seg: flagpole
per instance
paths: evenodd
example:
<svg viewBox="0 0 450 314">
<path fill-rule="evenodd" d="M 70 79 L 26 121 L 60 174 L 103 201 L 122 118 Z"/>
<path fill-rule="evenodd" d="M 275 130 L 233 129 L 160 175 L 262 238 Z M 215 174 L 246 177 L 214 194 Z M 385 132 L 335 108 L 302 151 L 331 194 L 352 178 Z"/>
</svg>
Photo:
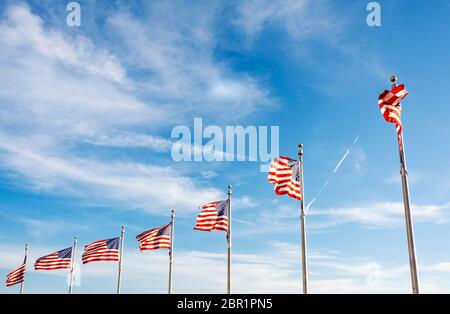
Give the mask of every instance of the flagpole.
<svg viewBox="0 0 450 314">
<path fill-rule="evenodd" d="M 302 278 L 303 294 L 308 294 L 308 290 L 307 257 L 307 247 L 306 243 L 307 239 L 306 232 L 306 215 L 304 205 L 305 201 L 304 188 L 303 165 L 303 143 L 298 145 L 299 150 L 298 151 L 299 161 L 300 181 L 301 195 L 302 199 L 300 203 L 300 207 L 301 213 L 300 212 L 301 234 L 301 240 L 302 262 Z"/>
<path fill-rule="evenodd" d="M 73 286 L 74 265 L 74 264 L 76 252 L 77 238 L 78 237 L 74 237 L 74 239 L 71 256 L 71 262 L 70 277 L 69 290 L 69 294 L 72 294 Z"/>
<path fill-rule="evenodd" d="M 123 225 L 122 227 L 120 241 L 119 255 L 118 272 L 117 292 L 117 294 L 120 294 L 121 290 L 121 286 L 122 268 L 122 263 L 123 249 L 124 235 L 125 229 Z"/>
<path fill-rule="evenodd" d="M 28 253 L 28 244 L 25 244 L 25 251 L 24 260 L 25 270 L 23 271 L 26 271 L 26 265 Z M 24 294 L 24 289 L 25 279 L 25 275 L 22 282 L 21 281 L 20 293 L 21 295 Z"/>
<path fill-rule="evenodd" d="M 403 131 L 400 135 L 398 143 L 399 144 L 400 166 L 400 172 L 402 181 L 402 185 L 404 206 L 405 216 L 408 247 L 410 266 L 412 289 L 413 294 L 419 294 L 419 288 L 418 273 L 417 269 L 415 248 L 414 239 L 413 224 L 410 206 L 410 201 L 408 181 L 408 174 L 406 164 L 406 159 L 404 147 L 403 136 Z M 397 77 L 393 76 L 392 75 L 391 80 L 394 88 L 396 85 Z"/>
<path fill-rule="evenodd" d="M 232 224 L 231 207 L 232 187 L 230 184 L 228 187 L 228 230 L 227 234 L 228 248 L 228 254 L 227 275 L 227 294 L 231 294 L 231 263 L 232 245 L 232 241 L 231 230 Z"/>
<path fill-rule="evenodd" d="M 171 214 L 171 228 L 170 241 L 169 260 L 169 275 L 168 290 L 168 294 L 172 294 L 172 280 L 173 262 L 173 258 L 174 252 L 173 248 L 174 242 L 174 209 L 172 209 Z"/>
</svg>

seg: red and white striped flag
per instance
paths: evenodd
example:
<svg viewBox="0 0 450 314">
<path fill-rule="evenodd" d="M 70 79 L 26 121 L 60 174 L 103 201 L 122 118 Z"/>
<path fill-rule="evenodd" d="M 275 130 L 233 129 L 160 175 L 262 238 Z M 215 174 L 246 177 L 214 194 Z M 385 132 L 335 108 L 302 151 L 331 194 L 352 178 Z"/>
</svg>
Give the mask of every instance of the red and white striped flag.
<svg viewBox="0 0 450 314">
<path fill-rule="evenodd" d="M 198 214 L 196 224 L 194 228 L 196 230 L 205 231 L 209 232 L 213 230 L 216 230 L 228 232 L 228 220 L 229 204 L 229 200 L 224 201 L 220 201 L 214 202 L 201 206 L 202 211 Z"/>
<path fill-rule="evenodd" d="M 85 246 L 85 250 L 82 256 L 82 260 L 83 264 L 94 262 L 103 261 L 119 261 L 119 247 L 120 237 L 111 239 L 103 240 L 99 240 Z"/>
<path fill-rule="evenodd" d="M 293 198 L 300 200 L 302 200 L 299 165 L 299 161 L 286 157 L 278 157 L 272 162 L 269 170 L 268 181 L 274 184 L 274 190 L 277 195 L 288 195 Z"/>
<path fill-rule="evenodd" d="M 25 271 L 26 267 L 25 263 L 24 263 L 16 269 L 12 271 L 7 275 L 6 286 L 11 286 L 24 282 L 25 276 Z"/>
<path fill-rule="evenodd" d="M 72 247 L 70 247 L 45 256 L 38 259 L 35 263 L 35 270 L 48 270 L 67 269 L 71 269 Z"/>
<path fill-rule="evenodd" d="M 408 93 L 403 84 L 402 85 L 394 86 L 391 91 L 384 91 L 380 94 L 378 104 L 383 116 L 387 122 L 395 124 L 399 140 L 401 140 L 402 129 L 401 114 L 402 109 L 401 106 L 401 102 L 408 94 Z"/>
<path fill-rule="evenodd" d="M 152 229 L 144 232 L 136 236 L 137 240 L 141 243 L 139 247 L 141 251 L 147 250 L 166 249 L 170 249 L 171 241 L 170 237 L 171 229 L 171 223 L 168 224 L 161 227 Z"/>
</svg>

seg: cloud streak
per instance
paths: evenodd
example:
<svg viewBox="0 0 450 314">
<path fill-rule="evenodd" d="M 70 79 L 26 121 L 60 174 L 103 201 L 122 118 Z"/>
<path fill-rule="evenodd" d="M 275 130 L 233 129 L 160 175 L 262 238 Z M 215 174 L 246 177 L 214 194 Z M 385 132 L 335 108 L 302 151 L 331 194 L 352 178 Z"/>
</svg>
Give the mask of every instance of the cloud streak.
<svg viewBox="0 0 450 314">
<path fill-rule="evenodd" d="M 337 25 L 332 19 L 330 12 L 327 11 L 327 1 L 297 0 L 287 0 L 289 1 L 278 0 L 274 1 L 266 0 L 261 1 L 257 0 L 249 0 L 241 3 L 238 8 L 234 24 L 242 30 L 251 42 L 262 32 L 268 29 L 275 28 L 281 29 L 296 39 L 305 39 L 314 36 L 327 35 L 325 34 Z"/>
<path fill-rule="evenodd" d="M 182 175 L 170 167 L 162 167 L 130 162 L 117 162 L 105 163 L 83 158 L 65 155 L 61 156 L 49 154 L 37 148 L 31 147 L 24 143 L 20 144 L 18 140 L 12 141 L 0 136 L 0 150 L 3 156 L 2 166 L 22 175 L 31 184 L 31 188 L 37 191 L 55 192 L 87 198 L 94 198 L 106 204 L 113 202 L 117 202 L 128 208 L 142 209 L 151 212 L 157 213 L 171 207 L 179 208 L 181 212 L 195 210 L 204 200 L 217 199 L 221 194 L 217 189 L 197 187 L 194 181 L 188 177 Z"/>
<path fill-rule="evenodd" d="M 381 202 L 360 206 L 322 209 L 316 209 L 311 215 L 323 217 L 326 220 L 315 227 L 326 228 L 338 225 L 350 223 L 359 224 L 369 228 L 379 229 L 382 228 L 396 228 L 404 225 L 404 208 L 402 203 L 396 202 Z M 440 224 L 449 223 L 450 204 L 434 205 L 431 204 L 425 205 L 412 204 L 412 214 L 416 223 L 425 222 Z"/>
</svg>

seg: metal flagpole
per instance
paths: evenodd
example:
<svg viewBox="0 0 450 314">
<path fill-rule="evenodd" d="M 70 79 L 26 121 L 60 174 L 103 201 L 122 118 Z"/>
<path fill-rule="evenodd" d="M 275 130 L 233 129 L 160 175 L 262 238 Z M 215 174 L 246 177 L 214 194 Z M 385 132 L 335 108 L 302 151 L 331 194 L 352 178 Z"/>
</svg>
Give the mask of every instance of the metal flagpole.
<svg viewBox="0 0 450 314">
<path fill-rule="evenodd" d="M 25 244 L 25 253 L 24 258 L 25 272 L 26 270 L 26 266 L 28 251 L 28 244 Z M 21 284 L 20 290 L 20 294 L 24 294 L 24 290 L 25 276 Z"/>
<path fill-rule="evenodd" d="M 401 133 L 399 140 L 400 171 L 402 182 L 403 197 L 405 214 L 407 236 L 410 267 L 412 287 L 413 294 L 419 294 L 419 285 L 416 258 L 414 239 L 413 225 L 411 212 L 410 207 L 409 187 L 408 184 L 406 161 L 403 138 L 403 133 Z M 394 88 L 396 85 L 397 77 L 393 76 L 392 75 L 391 80 Z"/>
<path fill-rule="evenodd" d="M 173 262 L 173 258 L 174 252 L 173 248 L 174 242 L 174 209 L 172 209 L 171 214 L 171 224 L 170 241 L 169 260 L 169 275 L 168 290 L 168 294 L 172 294 L 172 280 Z"/>
<path fill-rule="evenodd" d="M 74 237 L 74 241 L 72 249 L 71 263 L 70 276 L 69 290 L 69 294 L 72 294 L 73 286 L 74 265 L 74 264 L 76 252 L 77 238 L 78 237 Z"/>
<path fill-rule="evenodd" d="M 299 161 L 300 183 L 302 199 L 300 205 L 301 214 L 300 212 L 301 232 L 301 239 L 302 261 L 302 274 L 303 294 L 308 294 L 307 259 L 307 250 L 306 243 L 307 239 L 306 234 L 306 215 L 304 206 L 305 202 L 304 189 L 303 164 L 303 144 L 298 144 L 299 149 L 298 151 Z"/>
<path fill-rule="evenodd" d="M 231 266 L 232 242 L 231 229 L 232 225 L 231 214 L 231 203 L 232 191 L 232 187 L 230 184 L 228 187 L 228 230 L 227 234 L 228 246 L 228 254 L 227 275 L 227 294 L 231 294 Z"/>
<path fill-rule="evenodd" d="M 120 241 L 119 255 L 118 272 L 117 292 L 117 294 L 120 294 L 121 289 L 121 285 L 122 267 L 122 263 L 123 247 L 124 235 L 125 229 L 123 225 L 122 227 Z"/>
</svg>

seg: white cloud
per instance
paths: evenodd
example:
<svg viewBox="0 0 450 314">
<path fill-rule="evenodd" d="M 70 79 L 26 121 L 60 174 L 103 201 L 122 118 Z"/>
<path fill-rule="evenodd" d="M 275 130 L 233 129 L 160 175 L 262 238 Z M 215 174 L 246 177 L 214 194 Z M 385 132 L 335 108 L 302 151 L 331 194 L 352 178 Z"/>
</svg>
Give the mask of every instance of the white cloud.
<svg viewBox="0 0 450 314">
<path fill-rule="evenodd" d="M 40 17 L 31 13 L 29 7 L 22 5 L 7 7 L 6 14 L 6 23 L 2 23 L 0 27 L 1 39 L 1 44 L 17 49 L 29 48 L 33 53 L 44 57 L 50 60 L 59 62 L 70 67 L 75 71 L 80 68 L 92 74 L 101 76 L 110 80 L 121 83 L 125 81 L 125 71 L 116 57 L 103 50 L 97 50 L 90 39 L 80 36 L 73 38 L 68 38 L 61 32 L 54 30 L 45 30 L 43 23 Z M 9 51 L 6 51 L 10 58 Z"/>
<path fill-rule="evenodd" d="M 211 179 L 218 176 L 218 173 L 214 171 L 201 171 L 201 174 L 204 179 Z"/>
<path fill-rule="evenodd" d="M 331 12 L 326 9 L 327 1 L 307 0 L 275 0 L 252 0 L 242 2 L 239 7 L 237 16 L 235 20 L 236 26 L 240 27 L 251 40 L 259 35 L 264 29 L 277 28 L 286 31 L 295 38 L 299 39 L 311 37 L 319 34 L 323 35 L 335 28 L 337 24 L 333 21 Z"/>
<path fill-rule="evenodd" d="M 217 189 L 199 187 L 189 178 L 169 167 L 154 166 L 137 163 L 120 161 L 105 163 L 94 160 L 64 155 L 60 156 L 50 154 L 37 148 L 8 139 L 0 136 L 0 149 L 3 159 L 2 166 L 24 176 L 31 183 L 31 187 L 36 190 L 72 194 L 86 198 L 94 198 L 105 203 L 118 202 L 128 208 L 136 208 L 157 213 L 173 206 L 183 211 L 193 211 L 206 200 L 218 199 L 221 193 Z"/>
<path fill-rule="evenodd" d="M 315 228 L 324 228 L 346 223 L 353 223 L 360 224 L 369 228 L 392 228 L 404 225 L 404 210 L 403 203 L 384 202 L 360 206 L 336 208 L 320 209 L 312 209 L 310 215 L 324 217 L 326 221 L 318 223 Z M 413 204 L 411 209 L 415 223 L 424 222 L 429 222 L 439 224 L 450 222 L 450 204 L 436 205 L 423 205 Z"/>
<path fill-rule="evenodd" d="M 159 152 L 169 152 L 174 142 L 170 140 L 157 136 L 149 134 L 139 134 L 128 132 L 100 132 L 96 130 L 90 130 L 78 128 L 75 133 L 76 137 L 80 137 L 79 140 L 93 145 L 110 147 L 131 148 L 144 148 Z"/>
<path fill-rule="evenodd" d="M 312 207 L 308 213 L 308 221 L 309 231 L 318 232 L 325 230 L 332 230 L 334 227 L 345 224 L 356 224 L 368 229 L 404 228 L 404 210 L 403 203 L 397 202 L 377 202 L 358 206 L 323 208 Z M 252 213 L 240 212 L 238 218 L 245 222 L 251 222 L 261 227 L 259 228 L 247 228 L 238 231 L 240 236 L 253 236 L 266 233 L 279 233 L 283 234 L 299 228 L 299 207 L 289 205 L 281 204 L 277 201 L 267 201 L 258 202 L 264 206 L 259 209 L 258 213 Z M 438 224 L 445 224 L 450 223 L 450 204 L 440 204 L 442 205 L 428 204 L 422 205 L 416 204 L 412 204 L 412 213 L 415 224 L 423 223 Z"/>
<path fill-rule="evenodd" d="M 430 267 L 432 271 L 433 270 L 439 272 L 450 272 L 450 263 L 439 263 L 435 264 Z"/>
<path fill-rule="evenodd" d="M 47 27 L 39 17 L 31 12 L 27 5 L 15 5 L 8 7 L 0 23 L 0 42 L 2 46 L 2 54 L 0 54 L 0 83 L 3 87 L 0 92 L 1 109 L 1 124 L 3 129 L 17 134 L 23 134 L 27 136 L 41 136 L 52 142 L 57 142 L 79 134 L 80 130 L 88 129 L 108 132 L 117 127 L 124 128 L 153 124 L 166 118 L 166 113 L 154 105 L 143 102 L 134 96 L 124 70 L 117 58 L 103 49 L 98 49 L 89 38 L 80 36 L 75 38 L 70 37 L 61 31 Z"/>
<path fill-rule="evenodd" d="M 201 10 L 197 10 L 195 3 L 188 9 L 181 3 L 176 4 L 167 2 L 161 3 L 153 2 L 144 6 L 145 17 L 137 18 L 124 11 L 112 15 L 108 21 L 117 34 L 118 38 L 126 47 L 126 55 L 122 56 L 132 66 L 148 73 L 143 81 L 137 80 L 137 85 L 154 99 L 161 99 L 167 103 L 177 103 L 183 112 L 199 112 L 205 115 L 213 115 L 217 119 L 233 119 L 250 113 L 263 106 L 268 106 L 274 102 L 269 93 L 259 80 L 244 73 L 236 73 L 225 63 L 219 62 L 214 56 L 214 51 L 217 44 L 213 28 L 214 16 L 219 13 L 215 4 L 203 4 Z M 223 114 L 233 112 L 233 118 Z"/>
</svg>

